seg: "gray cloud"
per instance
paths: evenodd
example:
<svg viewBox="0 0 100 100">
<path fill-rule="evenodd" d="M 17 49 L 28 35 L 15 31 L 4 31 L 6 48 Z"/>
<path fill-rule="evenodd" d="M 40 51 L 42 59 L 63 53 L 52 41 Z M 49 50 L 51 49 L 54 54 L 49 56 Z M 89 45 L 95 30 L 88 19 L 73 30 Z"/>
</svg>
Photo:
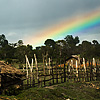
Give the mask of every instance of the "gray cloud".
<svg viewBox="0 0 100 100">
<path fill-rule="evenodd" d="M 34 34 L 38 31 L 48 26 L 50 26 L 60 21 L 65 18 L 69 18 L 73 16 L 77 15 L 77 16 L 86 12 L 92 11 L 93 10 L 100 6 L 100 0 L 0 0 L 0 31 L 1 35 L 3 32 L 7 37 L 9 41 L 13 42 L 14 41 L 18 41 L 20 38 L 23 39 L 25 38 L 22 38 L 30 34 Z M 99 31 L 100 33 L 100 30 Z"/>
</svg>

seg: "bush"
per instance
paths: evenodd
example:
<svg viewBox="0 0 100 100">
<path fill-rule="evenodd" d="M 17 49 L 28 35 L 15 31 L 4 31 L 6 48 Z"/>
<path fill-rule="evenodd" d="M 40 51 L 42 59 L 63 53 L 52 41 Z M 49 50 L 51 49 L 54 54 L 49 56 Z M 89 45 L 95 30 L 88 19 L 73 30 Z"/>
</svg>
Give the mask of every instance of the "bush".
<svg viewBox="0 0 100 100">
<path fill-rule="evenodd" d="M 8 58 L 4 61 L 8 64 L 11 64 L 12 63 L 12 59 Z"/>
</svg>

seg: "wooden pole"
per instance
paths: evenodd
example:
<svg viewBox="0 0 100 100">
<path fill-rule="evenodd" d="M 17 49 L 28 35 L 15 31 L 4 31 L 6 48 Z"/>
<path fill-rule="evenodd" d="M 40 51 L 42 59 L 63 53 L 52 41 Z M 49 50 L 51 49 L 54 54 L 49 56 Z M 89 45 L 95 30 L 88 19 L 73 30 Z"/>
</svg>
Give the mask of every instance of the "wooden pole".
<svg viewBox="0 0 100 100">
<path fill-rule="evenodd" d="M 27 56 L 26 54 L 26 60 L 29 67 L 30 69 L 30 64 Z"/>
<path fill-rule="evenodd" d="M 54 85 L 54 74 L 53 69 L 54 71 L 53 64 L 53 60 L 51 58 L 51 62 L 52 72 L 52 81 Z"/>
<path fill-rule="evenodd" d="M 78 56 L 78 68 L 80 68 L 80 56 Z"/>
<path fill-rule="evenodd" d="M 71 65 L 73 70 L 73 60 L 71 60 Z"/>
<path fill-rule="evenodd" d="M 78 78 L 78 64 L 76 59 L 76 75 Z"/>
<path fill-rule="evenodd" d="M 66 71 L 65 66 L 65 61 L 64 63 L 64 82 L 66 82 L 66 74 L 65 69 Z"/>
<path fill-rule="evenodd" d="M 46 51 L 46 67 L 48 65 L 47 62 L 48 51 L 47 53 Z"/>
<path fill-rule="evenodd" d="M 85 58 L 83 58 L 83 64 L 85 72 L 86 74 L 86 67 L 85 62 Z"/>
<path fill-rule="evenodd" d="M 37 60 L 36 55 L 34 53 L 35 62 L 37 73 L 37 80 L 38 78 L 38 71 Z"/>
<path fill-rule="evenodd" d="M 51 85 L 51 74 L 50 63 L 50 57 L 49 59 L 49 78 L 50 80 L 49 85 Z"/>
<path fill-rule="evenodd" d="M 28 71 L 27 60 L 27 55 L 25 55 L 26 61 L 26 69 L 27 73 L 26 76 L 28 79 Z"/>
<path fill-rule="evenodd" d="M 32 61 L 31 67 L 27 56 L 28 55 L 25 55 L 26 59 L 26 66 L 28 66 L 29 66 L 31 74 L 32 77 L 33 64 L 33 58 Z M 27 74 L 28 72 L 28 67 L 27 68 Z"/>
<path fill-rule="evenodd" d="M 45 70 L 44 59 L 44 55 L 42 53 L 43 58 L 43 62 L 44 74 L 45 76 Z"/>
<path fill-rule="evenodd" d="M 33 70 L 33 59 L 32 57 L 32 62 L 30 68 L 31 74 Z"/>
<path fill-rule="evenodd" d="M 49 59 L 49 76 L 50 74 L 50 57 Z"/>
<path fill-rule="evenodd" d="M 93 58 L 93 66 L 95 66 L 95 58 Z"/>
<path fill-rule="evenodd" d="M 30 67 L 31 75 L 30 79 L 30 83 L 31 85 L 33 81 L 33 77 L 34 77 L 32 72 L 33 70 L 33 59 L 32 57 L 32 62 Z"/>
<path fill-rule="evenodd" d="M 70 74 L 71 68 L 70 63 L 68 66 L 68 71 Z"/>
<path fill-rule="evenodd" d="M 91 60 L 90 71 L 90 81 L 92 81 L 93 77 L 92 65 L 92 61 Z"/>
<path fill-rule="evenodd" d="M 23 72 L 26 70 L 24 69 L 25 67 L 23 64 Z"/>
</svg>

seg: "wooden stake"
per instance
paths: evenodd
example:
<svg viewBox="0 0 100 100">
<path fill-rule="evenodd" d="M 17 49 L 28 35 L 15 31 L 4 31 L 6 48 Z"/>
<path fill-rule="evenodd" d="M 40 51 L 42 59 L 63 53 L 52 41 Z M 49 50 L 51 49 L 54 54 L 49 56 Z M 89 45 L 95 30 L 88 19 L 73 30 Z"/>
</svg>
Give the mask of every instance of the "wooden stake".
<svg viewBox="0 0 100 100">
<path fill-rule="evenodd" d="M 44 55 L 42 53 L 43 58 L 43 62 L 44 74 L 45 76 L 45 70 L 44 59 Z"/>
<path fill-rule="evenodd" d="M 78 68 L 80 68 L 80 56 L 78 56 Z"/>
<path fill-rule="evenodd" d="M 32 62 L 30 68 L 32 74 L 33 66 L 33 59 L 32 57 Z"/>
<path fill-rule="evenodd" d="M 78 64 L 76 59 L 76 75 L 78 78 L 78 68 L 77 64 Z"/>
<path fill-rule="evenodd" d="M 27 63 L 29 67 L 30 69 L 30 64 L 27 56 L 26 54 L 26 56 Z"/>
<path fill-rule="evenodd" d="M 31 67 L 27 56 L 28 55 L 25 55 L 26 59 L 26 65 L 28 65 L 30 69 L 30 70 L 32 74 L 33 66 L 33 58 L 32 61 Z"/>
<path fill-rule="evenodd" d="M 85 58 L 83 58 L 83 64 L 85 72 L 86 74 L 86 69 L 85 62 Z"/>
<path fill-rule="evenodd" d="M 47 53 L 46 51 L 46 67 L 48 65 L 47 62 L 48 51 Z"/>
<path fill-rule="evenodd" d="M 49 59 L 49 76 L 50 74 L 50 57 Z"/>
<path fill-rule="evenodd" d="M 37 60 L 36 55 L 34 53 L 35 63 L 37 71 L 37 80 L 38 78 L 38 71 Z"/>
<path fill-rule="evenodd" d="M 23 72 L 26 70 L 24 69 L 25 67 L 23 64 Z"/>
<path fill-rule="evenodd" d="M 33 66 L 33 59 L 32 57 L 32 61 L 30 69 L 31 73 L 31 78 L 33 81 L 33 74 L 32 76 Z"/>
<path fill-rule="evenodd" d="M 73 70 L 73 60 L 71 60 L 71 65 Z"/>
<path fill-rule="evenodd" d="M 27 55 L 25 55 L 26 61 L 26 69 L 27 73 L 26 76 L 28 79 L 28 71 L 27 60 Z"/>
<path fill-rule="evenodd" d="M 93 58 L 93 66 L 95 66 L 95 58 Z"/>
</svg>

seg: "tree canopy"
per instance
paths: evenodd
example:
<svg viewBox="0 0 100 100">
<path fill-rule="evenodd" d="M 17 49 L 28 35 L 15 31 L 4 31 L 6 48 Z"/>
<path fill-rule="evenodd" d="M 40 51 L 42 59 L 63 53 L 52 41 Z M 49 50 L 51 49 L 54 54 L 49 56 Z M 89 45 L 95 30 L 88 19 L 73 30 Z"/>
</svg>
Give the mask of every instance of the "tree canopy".
<svg viewBox="0 0 100 100">
<path fill-rule="evenodd" d="M 99 58 L 100 56 L 100 45 L 98 41 L 96 40 L 92 40 L 92 42 L 88 41 L 83 41 L 81 42 L 83 43 L 79 44 L 80 41 L 78 36 L 73 37 L 72 35 L 67 35 L 64 39 L 55 41 L 53 39 L 49 39 L 45 40 L 44 44 L 46 45 L 42 46 L 36 47 L 36 49 L 33 49 L 32 45 L 24 45 L 23 40 L 18 40 L 18 42 L 14 43 L 9 43 L 4 34 L 1 35 L 0 36 L 0 59 L 4 60 L 9 59 L 15 59 L 19 62 L 21 63 L 25 63 L 25 55 L 27 55 L 30 61 L 31 57 L 32 59 L 35 52 L 36 55 L 38 60 L 38 62 L 42 62 L 44 58 L 46 59 L 50 57 L 51 58 L 60 63 L 64 61 L 64 59 L 69 57 L 74 54 L 75 55 L 80 55 L 80 56 L 88 59 L 92 59 L 94 57 Z"/>
</svg>

